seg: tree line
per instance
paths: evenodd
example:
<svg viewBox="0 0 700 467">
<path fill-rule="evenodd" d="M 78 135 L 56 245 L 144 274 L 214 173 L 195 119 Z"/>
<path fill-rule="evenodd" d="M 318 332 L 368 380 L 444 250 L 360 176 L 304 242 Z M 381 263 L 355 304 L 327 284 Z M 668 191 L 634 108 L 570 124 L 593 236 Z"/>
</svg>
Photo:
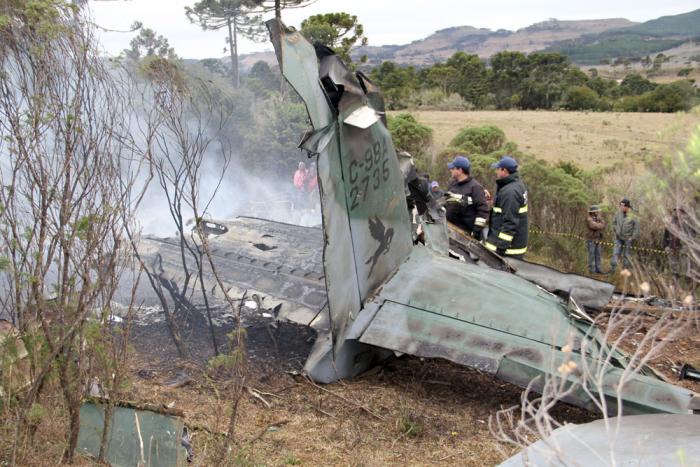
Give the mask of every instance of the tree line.
<svg viewBox="0 0 700 467">
<path fill-rule="evenodd" d="M 666 84 L 655 83 L 638 74 L 629 74 L 620 82 L 599 76 L 594 69 L 590 75 L 571 63 L 566 56 L 555 52 L 536 52 L 528 55 L 515 51 L 504 51 L 496 54 L 486 61 L 474 54 L 457 52 L 446 61 L 422 69 L 387 61 L 370 71 L 370 76 L 382 89 L 389 109 L 428 108 L 459 110 L 477 109 L 574 110 L 656 112 L 686 111 L 698 103 L 700 96 L 692 81 L 685 79 Z"/>
</svg>

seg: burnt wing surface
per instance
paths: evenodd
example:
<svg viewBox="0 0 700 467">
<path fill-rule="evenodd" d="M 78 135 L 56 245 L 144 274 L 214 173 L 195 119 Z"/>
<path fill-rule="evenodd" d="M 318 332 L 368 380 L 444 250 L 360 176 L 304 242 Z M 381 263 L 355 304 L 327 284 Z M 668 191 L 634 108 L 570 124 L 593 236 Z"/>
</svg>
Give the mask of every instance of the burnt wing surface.
<svg viewBox="0 0 700 467">
<path fill-rule="evenodd" d="M 619 395 L 614 389 L 624 372 L 625 356 L 609 348 L 584 311 L 571 299 L 565 300 L 512 273 L 450 258 L 447 224 L 441 211 L 429 206 L 430 216 L 420 220 L 426 243 L 414 243 L 399 162 L 383 117 L 384 108 L 380 93 L 363 75 L 351 73 L 335 55 L 320 54 L 296 31 L 288 29 L 278 19 L 267 22 L 283 75 L 305 102 L 313 127 L 300 146 L 317 159 L 322 208 L 324 244 L 323 259 L 331 332 L 330 338 L 318 340 L 304 368 L 316 381 L 327 382 L 357 374 L 392 352 L 443 358 L 484 370 L 515 384 L 526 386 L 535 378 L 553 372 L 563 361 L 586 359 L 589 366 L 599 366 L 603 375 L 603 391 L 612 412 L 619 396 L 625 413 L 654 412 L 688 412 L 694 404 L 692 392 L 664 382 L 648 369 L 629 378 Z M 567 401 L 586 407 L 593 407 L 584 391 L 572 391 Z M 613 355 L 609 362 L 594 360 L 600 351 Z M 572 383 L 580 383 L 576 372 L 567 375 Z"/>
</svg>

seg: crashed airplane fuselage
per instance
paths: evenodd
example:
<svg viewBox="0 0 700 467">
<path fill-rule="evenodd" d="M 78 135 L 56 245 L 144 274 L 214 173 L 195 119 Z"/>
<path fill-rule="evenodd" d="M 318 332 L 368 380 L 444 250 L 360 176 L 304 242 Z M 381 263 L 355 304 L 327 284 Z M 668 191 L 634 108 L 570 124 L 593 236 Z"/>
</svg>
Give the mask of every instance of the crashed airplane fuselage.
<svg viewBox="0 0 700 467">
<path fill-rule="evenodd" d="M 317 381 L 328 382 L 358 374 L 391 353 L 404 353 L 425 357 L 440 357 L 494 374 L 500 379 L 525 387 L 536 377 L 551 372 L 567 359 L 595 366 L 601 363 L 604 382 L 602 389 L 613 411 L 619 395 L 626 413 L 645 412 L 689 412 L 698 401 L 694 393 L 667 383 L 650 372 L 641 372 L 628 380 L 619 394 L 614 388 L 624 373 L 624 356 L 610 349 L 611 360 L 605 363 L 588 361 L 605 352 L 606 344 L 585 313 L 571 299 L 569 303 L 516 275 L 492 268 L 460 262 L 450 258 L 446 221 L 441 216 L 423 225 L 426 241 L 415 245 L 406 202 L 404 181 L 384 116 L 383 100 L 377 88 L 361 73 L 352 73 L 330 49 L 309 44 L 300 33 L 286 28 L 279 20 L 267 22 L 282 73 L 304 102 L 313 127 L 299 146 L 316 158 L 323 219 L 323 265 L 330 333 L 318 340 L 305 366 L 307 373 Z M 567 401 L 591 408 L 591 402 L 583 391 L 573 391 Z M 568 375 L 572 382 L 577 382 L 576 371 Z"/>
</svg>

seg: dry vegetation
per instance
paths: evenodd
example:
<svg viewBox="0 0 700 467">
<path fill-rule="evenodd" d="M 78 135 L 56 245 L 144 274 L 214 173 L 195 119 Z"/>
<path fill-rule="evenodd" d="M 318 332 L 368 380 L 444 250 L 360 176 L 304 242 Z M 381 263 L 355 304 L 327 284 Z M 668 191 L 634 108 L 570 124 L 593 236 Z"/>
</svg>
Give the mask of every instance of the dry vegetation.
<svg viewBox="0 0 700 467">
<path fill-rule="evenodd" d="M 419 122 L 432 128 L 437 149 L 445 147 L 461 128 L 468 126 L 495 125 L 504 131 L 508 139 L 517 143 L 520 150 L 550 162 L 571 161 L 585 168 L 605 167 L 624 160 L 644 161 L 649 157 L 657 157 L 686 144 L 692 129 L 700 124 L 700 115 L 692 113 L 669 114 L 647 113 L 556 112 L 550 111 L 485 111 L 463 112 L 437 111 L 411 111 Z"/>
</svg>

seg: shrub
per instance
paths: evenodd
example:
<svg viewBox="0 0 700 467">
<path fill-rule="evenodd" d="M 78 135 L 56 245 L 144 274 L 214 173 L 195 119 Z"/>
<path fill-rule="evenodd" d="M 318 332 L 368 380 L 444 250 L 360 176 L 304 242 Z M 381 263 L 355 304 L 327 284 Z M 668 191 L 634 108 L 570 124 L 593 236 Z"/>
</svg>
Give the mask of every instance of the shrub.
<svg viewBox="0 0 700 467">
<path fill-rule="evenodd" d="M 506 140 L 504 132 L 498 127 L 491 125 L 486 125 L 479 127 L 469 127 L 461 129 L 450 143 L 450 147 L 462 149 L 464 152 L 482 154 L 488 154 L 498 150 L 505 144 Z"/>
<path fill-rule="evenodd" d="M 411 114 L 407 113 L 402 113 L 388 119 L 388 127 L 391 134 L 394 145 L 397 151 L 405 151 L 411 154 L 415 158 L 424 159 L 429 155 L 432 142 L 432 129 L 417 122 Z"/>
<path fill-rule="evenodd" d="M 600 108 L 600 101 L 597 93 L 587 86 L 572 86 L 567 89 L 564 99 L 563 107 L 569 110 L 596 110 Z"/>
<path fill-rule="evenodd" d="M 438 88 L 429 88 L 414 92 L 407 98 L 407 105 L 412 108 L 430 109 L 439 110 L 453 110 L 457 111 L 474 109 L 473 105 L 466 101 L 463 97 L 456 93 L 447 94 L 442 90 Z"/>
<path fill-rule="evenodd" d="M 624 97 L 617 102 L 613 108 L 617 111 L 658 112 L 673 112 L 689 110 L 698 100 L 696 92 L 691 82 L 686 80 L 665 84 L 659 85 L 652 90 L 637 96 L 628 96 Z"/>
</svg>

